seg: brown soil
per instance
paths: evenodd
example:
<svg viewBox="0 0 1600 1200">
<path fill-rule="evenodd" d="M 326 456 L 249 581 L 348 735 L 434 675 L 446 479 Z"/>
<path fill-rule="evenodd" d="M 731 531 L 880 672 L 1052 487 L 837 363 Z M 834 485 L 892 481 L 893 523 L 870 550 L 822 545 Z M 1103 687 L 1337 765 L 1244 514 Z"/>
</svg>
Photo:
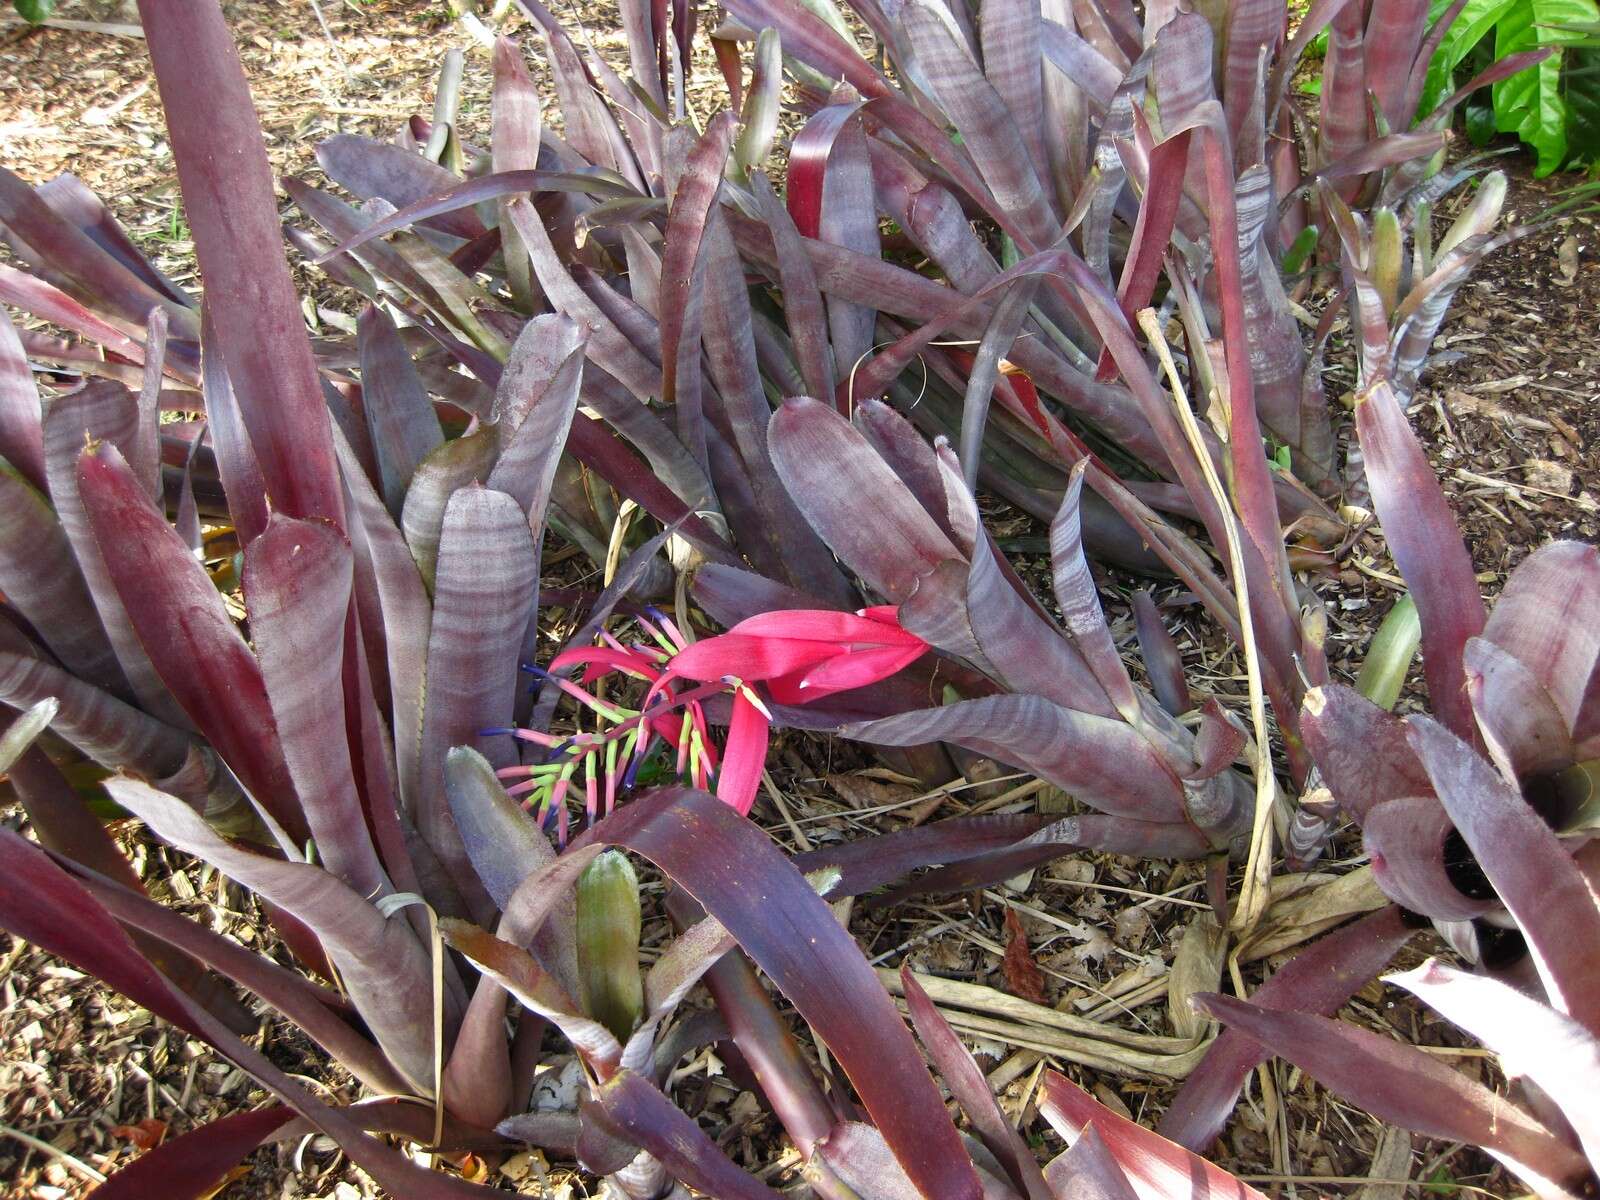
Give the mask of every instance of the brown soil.
<svg viewBox="0 0 1600 1200">
<path fill-rule="evenodd" d="M 1575 216 L 1502 252 L 1461 292 L 1414 411 L 1491 593 L 1529 549 L 1554 536 L 1593 538 L 1600 532 L 1597 391 L 1600 382 L 1600 240 L 1593 217 Z M 30 947 L 5 938 L 0 958 L 0 1175 L 13 1195 L 55 1200 L 91 1190 L 84 1170 L 8 1136 L 12 1129 L 42 1139 L 95 1172 L 111 1171 L 135 1152 L 128 1127 L 153 1119 L 175 1134 L 266 1096 L 230 1064 Z M 1046 1003 L 1158 1033 L 1171 1031 L 1164 991 L 1123 1001 L 1127 989 L 1166 969 L 1203 892 L 1198 870 L 1095 856 L 1059 861 L 1019 889 L 853 913 L 851 927 L 872 959 L 1010 990 L 1002 964 L 1011 904 L 1031 945 Z M 71 170 L 87 182 L 170 274 L 187 278 L 191 257 L 152 77 L 139 40 L 95 33 L 3 27 L 0 42 L 0 163 L 34 182 Z M 339 131 L 382 135 L 431 105 L 438 60 L 453 45 L 469 54 L 462 118 L 469 136 L 487 124 L 486 55 L 436 4 L 318 0 L 332 37 L 320 30 L 312 4 L 228 3 L 277 170 L 315 173 L 314 142 Z M 1279 1062 L 1266 1069 L 1274 1098 L 1255 1080 L 1216 1153 L 1224 1164 L 1276 1194 L 1351 1192 L 1372 1170 L 1383 1128 Z M 1049 797 L 1003 797 L 1022 780 L 935 798 L 876 768 L 851 745 L 792 735 L 779 740 L 773 772 L 787 811 L 757 808 L 777 839 L 792 849 L 978 808 L 1028 807 Z M 169 853 L 130 829 L 122 831 L 152 886 L 171 887 L 174 903 L 241 941 L 282 955 L 247 896 L 208 869 Z M 1380 537 L 1371 533 L 1318 592 L 1334 600 L 1329 648 L 1336 672 L 1352 672 L 1397 589 Z M 261 1151 L 227 1197 L 372 1196 L 372 1185 L 323 1140 Z M 1431 1181 L 1443 1188 L 1509 1195 L 1515 1183 L 1481 1154 L 1419 1140 L 1377 1172 Z M 696 1099 L 700 1120 L 746 1166 L 771 1162 L 782 1150 L 770 1120 L 747 1119 L 735 1089 L 715 1084 Z M 1456 1032 L 1374 983 L 1341 1015 L 1416 1043 L 1459 1048 Z M 1060 1148 L 1032 1107 L 1039 1055 L 978 1043 L 1008 1107 L 1048 1149 Z M 1153 1123 L 1174 1087 L 1053 1062 L 1111 1104 Z M 262 1046 L 324 1094 L 349 1101 L 357 1092 L 278 1022 L 263 1021 Z M 1184 624 L 1178 636 L 1197 680 L 1225 698 L 1243 695 L 1242 671 L 1212 634 Z M 1554 183 L 1533 181 L 1515 157 L 1511 210 L 1524 221 L 1551 204 Z M 585 25 L 607 55 L 621 48 L 607 8 L 584 0 Z M 537 1195 L 540 1185 L 525 1160 L 496 1177 L 502 1186 Z M 1446 1061 L 1493 1082 L 1493 1064 L 1468 1047 Z M 114 6 L 62 5 L 59 16 L 118 21 Z M 553 1172 L 553 1195 L 588 1195 L 585 1180 Z M 1330 877 L 1357 867 L 1357 846 L 1323 867 Z M 721 86 L 711 74 L 693 94 L 706 112 Z M 1334 364 L 1329 395 L 1350 386 L 1349 368 Z M 1015 520 L 1001 535 L 1034 539 L 1037 527 Z M 302 282 L 337 304 L 320 282 L 303 273 Z"/>
</svg>

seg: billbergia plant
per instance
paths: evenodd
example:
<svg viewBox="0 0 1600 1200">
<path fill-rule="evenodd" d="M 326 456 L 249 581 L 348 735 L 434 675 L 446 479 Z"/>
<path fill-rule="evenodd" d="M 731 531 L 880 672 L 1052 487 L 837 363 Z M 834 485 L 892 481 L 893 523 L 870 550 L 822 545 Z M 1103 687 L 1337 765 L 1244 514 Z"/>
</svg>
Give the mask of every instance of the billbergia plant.
<svg viewBox="0 0 1600 1200">
<path fill-rule="evenodd" d="M 331 188 L 283 181 L 309 228 L 282 224 L 262 140 L 219 5 L 147 0 L 140 4 L 205 290 L 197 299 L 159 273 L 76 179 L 31 186 L 0 172 L 0 227 L 20 266 L 0 265 L 0 298 L 68 336 L 0 322 L 0 699 L 20 713 L 0 749 L 36 839 L 0 833 L 0 920 L 231 1057 L 281 1101 L 170 1142 L 112 1179 L 105 1196 L 206 1195 L 233 1162 L 262 1142 L 321 1129 L 393 1195 L 464 1195 L 476 1189 L 371 1135 L 487 1157 L 531 1143 L 573 1159 L 626 1197 L 777 1195 L 671 1102 L 673 1067 L 705 1045 L 758 1086 L 821 1194 L 832 1198 L 1256 1195 L 1235 1179 L 1048 1076 L 1041 1111 L 1072 1147 L 1043 1169 L 912 972 L 898 981 L 917 1034 L 975 1137 L 965 1140 L 882 982 L 828 904 L 939 866 L 911 887 L 956 889 L 999 880 L 1075 848 L 1209 861 L 1219 909 L 1228 855 L 1248 860 L 1236 931 L 1263 911 L 1276 825 L 1299 831 L 1308 858 L 1325 829 L 1285 819 L 1268 703 L 1292 791 L 1321 782 L 1364 827 L 1383 886 L 1497 965 L 1521 921 L 1558 1028 L 1577 1020 L 1561 960 L 1471 814 L 1483 795 L 1535 796 L 1557 831 L 1526 843 L 1567 872 L 1592 817 L 1594 648 L 1524 616 L 1578 551 L 1558 546 L 1526 565 L 1486 626 L 1453 556 L 1428 557 L 1438 505 L 1406 519 L 1401 498 L 1430 481 L 1401 411 L 1455 285 L 1493 243 L 1497 183 L 1433 250 L 1428 208 L 1448 191 L 1438 131 L 1406 129 L 1405 73 L 1437 39 L 1408 2 L 1315 4 L 1291 39 L 1277 5 L 1236 2 L 1219 19 L 1127 2 L 856 5 L 857 32 L 831 6 L 734 0 L 716 40 L 737 111 L 691 122 L 682 77 L 695 26 L 689 5 L 623 5 L 627 79 L 528 0 L 564 119 L 556 135 L 515 43 L 496 43 L 491 144 L 462 138 L 446 106 L 385 142 L 341 135 L 318 148 Z M 1326 496 L 1340 483 L 1334 428 L 1291 296 L 1317 211 L 1332 229 L 1366 349 L 1357 422 L 1372 498 L 1421 611 L 1428 685 L 1447 732 L 1375 718 L 1329 683 L 1318 603 L 1295 571 L 1325 565 L 1345 532 Z M 935 776 L 956 752 L 991 756 L 1058 785 L 1088 812 L 961 819 L 789 858 L 750 820 L 773 724 L 842 731 Z M 1180 580 L 1246 656 L 1249 727 L 1210 699 L 1191 705 L 1175 647 L 1142 611 L 1151 689 L 1134 683 L 1102 609 L 1092 559 Z M 153 902 L 99 820 L 103 798 L 259 895 L 301 971 L 258 956 Z M 1333 1012 L 1412 932 L 1393 906 L 1319 941 L 1256 994 L 1300 1015 Z M 237 987 L 302 1029 L 379 1101 L 344 1108 L 314 1096 L 242 1038 L 256 1022 Z M 1195 1146 L 1224 1119 L 1271 1033 L 1216 1039 L 1170 1132 Z M 980 520 L 980 488 L 1049 523 L 1053 597 L 1034 597 Z M 284 238 L 361 300 L 351 336 L 311 340 L 284 260 Z M 1286 84 L 1308 39 L 1332 21 L 1338 69 L 1318 133 L 1305 139 Z M 1576 1186 L 1573 1140 L 1554 1127 L 1490 1145 L 1553 1186 Z M 606 586 L 541 595 L 542 546 L 550 530 L 592 558 Z M 642 891 L 627 854 L 659 870 L 678 934 L 641 967 Z M 580 1103 L 530 1111 L 531 1077 L 542 1064 L 574 1072 Z M 1361 799 L 1338 764 L 1360 752 L 1408 790 Z M 814 1060 L 791 1033 L 757 968 L 827 1049 Z M 549 600 L 578 623 L 550 655 Z M 749 88 L 735 67 L 744 37 L 754 41 Z M 1407 282 L 1398 212 L 1417 247 Z M 800 131 L 776 153 L 785 104 Z M 682 1007 L 702 982 L 714 1007 Z"/>
<path fill-rule="evenodd" d="M 1434 960 L 1390 979 L 1497 1052 L 1522 1095 L 1511 1101 L 1409 1046 L 1304 1009 L 1287 1013 L 1260 993 L 1253 1002 L 1213 995 L 1197 1002 L 1236 1038 L 1281 1055 L 1382 1119 L 1429 1135 L 1482 1145 L 1542 1197 L 1591 1195 L 1600 1175 L 1600 1151 L 1591 1098 L 1600 1082 L 1600 1017 L 1592 987 L 1600 966 L 1600 863 L 1592 836 L 1600 816 L 1600 636 L 1590 615 L 1600 601 L 1600 553 L 1591 545 L 1558 541 L 1535 551 L 1514 569 L 1487 616 L 1469 553 L 1390 382 L 1380 378 L 1358 399 L 1357 420 L 1375 507 L 1394 557 L 1416 601 L 1432 715 L 1395 716 L 1351 689 L 1331 684 L 1308 693 L 1302 730 L 1338 811 L 1358 825 L 1377 882 L 1399 907 L 1431 921 L 1476 971 L 1464 972 Z M 1231 1094 L 1214 1088 L 1163 1129 L 1196 1149 L 1212 1140 Z M 1322 821 L 1295 826 L 1310 835 L 1300 851 L 1313 849 Z"/>
</svg>

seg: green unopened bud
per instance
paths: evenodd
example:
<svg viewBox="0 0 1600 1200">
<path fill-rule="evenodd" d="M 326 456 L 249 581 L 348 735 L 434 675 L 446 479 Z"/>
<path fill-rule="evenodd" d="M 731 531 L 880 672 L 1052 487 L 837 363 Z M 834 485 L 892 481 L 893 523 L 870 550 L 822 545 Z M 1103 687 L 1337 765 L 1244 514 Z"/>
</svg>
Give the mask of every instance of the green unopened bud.
<svg viewBox="0 0 1600 1200">
<path fill-rule="evenodd" d="M 576 922 L 578 968 L 585 1010 L 622 1041 L 632 1033 L 643 1014 L 643 988 L 638 956 L 642 920 L 637 877 L 627 857 L 616 851 L 604 851 L 586 869 L 578 882 Z"/>
<path fill-rule="evenodd" d="M 778 127 L 781 106 L 782 70 L 782 51 L 778 30 L 766 27 L 757 37 L 753 59 L 751 86 L 745 98 L 741 116 L 741 128 L 732 151 L 731 171 L 740 179 L 763 166 L 770 155 Z"/>
<path fill-rule="evenodd" d="M 1420 645 L 1421 625 L 1415 602 L 1408 593 L 1386 615 L 1371 643 L 1357 681 L 1357 690 L 1365 697 L 1386 710 L 1392 710 L 1399 697 L 1412 661 Z"/>
<path fill-rule="evenodd" d="M 1373 219 L 1370 259 L 1370 277 L 1383 303 L 1385 315 L 1392 314 L 1397 305 L 1404 263 L 1403 242 L 1398 216 L 1393 209 L 1385 207 L 1377 210 Z"/>
</svg>

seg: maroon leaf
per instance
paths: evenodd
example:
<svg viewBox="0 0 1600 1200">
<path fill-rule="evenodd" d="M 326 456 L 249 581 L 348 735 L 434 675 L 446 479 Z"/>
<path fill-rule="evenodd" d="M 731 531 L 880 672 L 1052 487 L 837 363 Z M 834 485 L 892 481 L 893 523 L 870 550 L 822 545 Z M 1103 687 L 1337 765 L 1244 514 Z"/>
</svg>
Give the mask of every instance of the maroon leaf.
<svg viewBox="0 0 1600 1200">
<path fill-rule="evenodd" d="M 158 672 L 176 700 L 256 798 L 298 845 L 309 836 L 284 759 L 262 676 L 255 657 L 234 626 L 214 585 L 176 532 L 152 505 L 115 447 L 103 443 L 79 456 L 78 487 L 101 556 L 132 623 Z M 197 661 L 208 664 L 204 673 L 192 669 Z"/>
<path fill-rule="evenodd" d="M 118 691 L 126 684 L 114 651 L 106 635 L 67 536 L 44 497 L 8 463 L 0 459 L 0 592 L 63 664 L 79 676 Z"/>
<path fill-rule="evenodd" d="M 0 456 L 37 488 L 46 489 L 40 400 L 24 350 L 8 314 L 0 309 Z"/>
<path fill-rule="evenodd" d="M 676 406 L 678 436 L 702 465 L 708 462 L 702 413 L 700 348 L 702 332 L 702 298 L 696 277 L 708 220 L 720 194 L 723 171 L 737 126 L 731 114 L 720 114 L 686 155 L 669 214 L 662 262 L 660 328 L 662 363 L 659 395 Z"/>
<path fill-rule="evenodd" d="M 79 334 L 135 363 L 143 363 L 143 348 L 120 328 L 109 323 L 57 288 L 9 265 L 0 264 L 0 300 L 18 307 L 41 320 Z"/>
<path fill-rule="evenodd" d="M 1433 787 L 1407 741 L 1404 722 L 1344 685 L 1330 684 L 1307 692 L 1301 715 L 1301 733 L 1325 781 L 1338 803 L 1359 824 L 1374 805 L 1398 797 L 1432 795 Z"/>
<path fill-rule="evenodd" d="M 54 731 L 106 768 L 134 770 L 157 779 L 180 771 L 192 745 L 188 736 L 31 653 L 24 652 L 7 637 L 0 641 L 0 700 L 22 710 L 53 696 L 61 705 L 51 724 Z"/>
<path fill-rule="evenodd" d="M 1524 1111 L 1419 1049 L 1344 1022 L 1302 1013 L 1275 1012 L 1235 999 L 1214 994 L 1195 997 L 1195 1006 L 1263 1044 L 1377 1118 L 1428 1136 L 1478 1144 L 1520 1173 L 1557 1182 L 1576 1177 L 1587 1169 L 1580 1155 Z"/>
<path fill-rule="evenodd" d="M 1184 675 L 1181 653 L 1162 619 L 1153 599 L 1148 591 L 1142 589 L 1134 594 L 1133 605 L 1139 649 L 1152 688 L 1164 708 L 1173 715 L 1181 715 L 1194 707 Z"/>
<path fill-rule="evenodd" d="M 1416 930 L 1399 909 L 1389 906 L 1318 940 L 1276 971 L 1251 997 L 1262 1008 L 1332 1015 L 1383 968 Z M 1251 1072 L 1270 1057 L 1270 1051 L 1236 1029 L 1225 1029 L 1185 1081 L 1157 1129 L 1162 1136 L 1200 1154 L 1221 1132 Z"/>
<path fill-rule="evenodd" d="M 1098 1134 L 1140 1200 L 1169 1200 L 1173 1197 L 1207 1196 L 1211 1200 L 1261 1200 L 1261 1194 L 1207 1160 L 1111 1111 L 1082 1089 L 1052 1070 L 1045 1075 L 1040 1111 L 1060 1136 L 1074 1143 L 1091 1128 Z"/>
<path fill-rule="evenodd" d="M 808 395 L 823 397 L 831 394 L 836 378 L 835 356 L 828 334 L 824 301 L 813 270 L 800 241 L 801 236 L 788 209 L 778 201 L 765 174 L 756 171 L 750 180 L 760 214 L 767 224 L 777 252 L 777 265 L 785 315 L 796 360 Z"/>
<path fill-rule="evenodd" d="M 1480 916 L 1493 907 L 1488 901 L 1471 899 L 1451 881 L 1445 865 L 1446 838 L 1454 828 L 1437 799 L 1431 796 L 1398 798 L 1377 803 L 1366 812 L 1363 824 L 1363 842 L 1372 864 L 1374 877 L 1387 896 L 1409 909 L 1442 921 L 1465 921 Z"/>
<path fill-rule="evenodd" d="M 598 842 L 627 847 L 649 858 L 687 890 L 727 928 L 829 1047 L 886 1138 L 900 1165 L 925 1195 L 974 1200 L 980 1194 L 977 1177 L 900 1017 L 854 941 L 799 872 L 776 852 L 767 837 L 714 797 L 685 789 L 666 789 L 620 809 L 593 831 Z"/>
<path fill-rule="evenodd" d="M 1049 531 L 1054 593 L 1072 640 L 1117 710 L 1127 721 L 1138 722 L 1141 711 L 1140 701 L 1119 654 L 1101 608 L 1098 591 L 1083 551 L 1081 508 L 1083 478 L 1088 462 L 1084 459 L 1072 469 L 1062 503 Z"/>
<path fill-rule="evenodd" d="M 1139 1195 L 1128 1175 L 1112 1154 L 1093 1123 L 1084 1128 L 1070 1148 L 1051 1161 L 1046 1168 L 1046 1178 L 1057 1197 L 1080 1197 L 1084 1200 L 1138 1200 Z"/>
<path fill-rule="evenodd" d="M 786 179 L 786 203 L 795 227 L 804 236 L 876 257 L 879 244 L 868 143 L 859 114 L 862 101 L 850 98 L 821 107 L 792 139 Z M 872 348 L 876 314 L 870 306 L 856 303 L 846 295 L 832 294 L 825 298 L 836 372 L 828 389 Z"/>
<path fill-rule="evenodd" d="M 9 831 L 0 831 L 0 921 L 21 937 L 88 970 L 165 1019 L 218 1047 L 318 1128 L 333 1135 L 357 1163 L 392 1193 L 428 1200 L 466 1200 L 480 1193 L 460 1180 L 419 1168 L 398 1152 L 364 1135 L 361 1123 L 343 1110 L 328 1108 L 204 1010 L 176 995 L 137 953 L 103 907 L 32 845 Z"/>
<path fill-rule="evenodd" d="M 1508 779 L 1529 779 L 1563 769 L 1580 759 L 1569 732 L 1570 723 L 1547 689 L 1522 662 L 1484 637 L 1469 639 L 1463 658 L 1469 695 L 1486 750 Z"/>
<path fill-rule="evenodd" d="M 53 210 L 29 185 L 8 170 L 0 169 L 0 219 L 11 235 L 48 260 L 52 273 L 82 300 L 105 309 L 117 319 L 137 327 L 143 326 L 151 307 L 163 309 L 183 335 L 192 338 L 196 332 L 195 313 L 154 288 L 101 247 L 82 230 Z"/>
<path fill-rule="evenodd" d="M 1064 708 L 1036 695 L 1010 694 L 965 701 L 844 727 L 844 735 L 873 743 L 901 746 L 948 740 L 1008 763 L 1013 763 L 1067 790 L 1083 802 L 1108 813 L 1150 821 L 1182 821 L 1186 815 L 1182 785 L 1150 743 L 1122 721 Z"/>
<path fill-rule="evenodd" d="M 438 419 L 393 321 L 377 305 L 369 305 L 362 313 L 358 327 L 361 362 L 362 404 L 386 503 L 392 513 L 399 513 L 412 475 L 423 458 L 444 440 Z"/>
<path fill-rule="evenodd" d="M 1554 832 L 1488 762 L 1433 720 L 1419 715 L 1408 719 L 1408 740 L 1426 768 L 1441 803 L 1492 885 L 1526 937 L 1532 957 L 1553 1006 L 1591 1029 L 1600 1029 L 1600 993 L 1583 983 L 1600 971 L 1600 913 L 1587 882 Z"/>
<path fill-rule="evenodd" d="M 706 1195 L 733 1200 L 775 1200 L 780 1194 L 733 1164 L 723 1149 L 690 1118 L 648 1081 L 632 1071 L 620 1071 L 600 1088 L 600 1101 L 608 1117 L 641 1146 L 657 1158 L 673 1177 Z"/>
<path fill-rule="evenodd" d="M 419 153 L 395 143 L 342 133 L 316 144 L 316 160 L 331 180 L 363 199 L 381 197 L 399 210 L 460 185 L 461 178 Z M 418 222 L 467 241 L 482 235 L 486 229 L 469 205 Z"/>
<path fill-rule="evenodd" d="M 339 652 L 350 607 L 352 556 L 348 541 L 333 527 L 323 522 L 304 522 L 275 513 L 266 530 L 245 549 L 242 580 L 261 672 L 287 764 L 319 856 L 333 874 L 357 893 L 375 899 L 391 890 L 368 833 L 345 735 L 346 713 L 341 680 L 345 658 Z"/>
<path fill-rule="evenodd" d="M 274 1136 L 296 1114 L 284 1105 L 274 1104 L 267 1107 L 231 1114 L 197 1127 L 146 1152 L 116 1172 L 94 1193 L 106 1200 L 137 1200 L 156 1193 L 178 1200 L 202 1200 L 215 1194 L 238 1162 Z"/>
<path fill-rule="evenodd" d="M 1402 107 L 1412 74 L 1426 68 L 1427 60 L 1418 60 L 1417 53 L 1423 38 L 1429 14 L 1429 0 L 1379 0 L 1372 7 L 1364 38 L 1366 86 L 1372 94 L 1376 109 L 1389 129 L 1402 130 L 1409 126 L 1414 115 L 1414 107 L 1408 111 Z"/>
<path fill-rule="evenodd" d="M 1054 1200 L 1030 1148 L 1000 1108 L 986 1078 L 963 1043 L 927 995 L 908 965 L 903 963 L 900 973 L 902 988 L 916 1032 L 933 1061 L 939 1075 L 966 1114 L 979 1138 L 1006 1170 L 1012 1182 L 1031 1200 Z M 1008 927 L 1015 911 L 1007 909 Z"/>
<path fill-rule="evenodd" d="M 845 419 L 817 399 L 799 398 L 788 399 L 772 418 L 770 433 L 774 466 L 787 489 L 823 540 L 875 590 L 892 601 L 902 601 L 914 591 L 919 576 L 939 563 L 963 557 L 868 442 Z M 860 520 L 861 506 L 870 496 L 876 518 L 870 526 Z"/>
<path fill-rule="evenodd" d="M 961 135 L 998 207 L 1004 210 L 1028 243 L 1028 250 L 1042 250 L 1055 241 L 1057 227 L 1030 156 L 1012 114 L 974 62 L 947 10 L 920 1 L 907 4 L 900 15 L 919 69 Z"/>
<path fill-rule="evenodd" d="M 1433 709 L 1447 727 L 1460 737 L 1473 738 L 1474 730 L 1461 659 L 1467 640 L 1483 631 L 1484 610 L 1471 560 L 1438 481 L 1389 384 L 1380 379 L 1357 401 L 1356 420 L 1375 507 L 1392 555 L 1415 600 L 1421 621 L 1424 672 Z"/>
<path fill-rule="evenodd" d="M 1592 699 L 1600 669 L 1600 629 L 1585 615 L 1600 607 L 1600 549 L 1574 541 L 1561 541 L 1539 548 L 1519 564 L 1508 579 L 1483 630 L 1483 637 L 1514 657 L 1547 689 L 1577 738 L 1594 733 L 1593 725 L 1600 720 L 1600 708 Z"/>
<path fill-rule="evenodd" d="M 303 319 L 284 256 L 270 168 L 240 61 L 218 4 L 167 0 L 140 0 L 142 22 L 161 94 L 185 203 L 216 332 L 262 472 L 276 509 L 292 516 L 342 520 L 342 506 L 328 417 Z"/>
<path fill-rule="evenodd" d="M 376 908 L 324 870 L 303 862 L 284 861 L 238 848 L 219 837 L 194 810 L 170 796 L 132 780 L 113 779 L 105 784 L 113 799 L 138 816 L 162 838 L 213 865 L 307 925 L 313 931 L 339 973 L 342 984 L 390 1060 L 417 1090 L 431 1093 L 433 1080 L 433 991 L 427 954 L 405 920 L 384 918 Z"/>
<path fill-rule="evenodd" d="M 1492 978 L 1464 973 L 1431 959 L 1412 971 L 1388 977 L 1389 981 L 1403 987 L 1502 1056 L 1503 1060 L 1545 1090 L 1572 1124 L 1591 1163 L 1600 1161 L 1600 1116 L 1592 1101 L 1600 1085 L 1600 1044 L 1593 1029 L 1587 1029 L 1506 984 Z"/>
<path fill-rule="evenodd" d="M 470 486 L 452 496 L 445 510 L 427 665 L 418 800 L 414 818 L 418 829 L 480 915 L 487 915 L 487 899 L 472 870 L 450 812 L 443 783 L 446 751 L 458 745 L 475 746 L 497 767 L 512 765 L 514 760 L 503 739 L 486 739 L 481 731 L 511 724 L 518 679 L 518 658 L 529 621 L 537 558 L 526 518 L 515 500 L 502 492 Z"/>
<path fill-rule="evenodd" d="M 191 723 L 158 676 L 130 620 L 99 550 L 79 490 L 76 471 L 79 455 L 87 440 L 106 440 L 120 447 L 130 444 L 138 423 L 132 395 L 124 388 L 108 381 L 96 380 L 53 401 L 44 423 L 46 470 L 57 518 L 72 547 L 101 621 L 135 697 L 145 711 L 171 725 L 189 729 Z"/>
<path fill-rule="evenodd" d="M 81 874 L 76 881 L 135 934 L 136 945 L 156 944 L 175 948 L 254 994 L 290 1020 L 366 1084 L 381 1093 L 405 1088 L 405 1083 L 367 1036 L 355 1030 L 345 1018 L 349 1003 L 331 990 L 320 986 L 148 898 L 128 883 L 117 883 L 89 874 Z M 252 1016 L 243 1032 L 253 1033 L 259 1022 Z"/>
<path fill-rule="evenodd" d="M 208 430 L 231 515 L 242 543 L 247 544 L 265 528 L 269 515 L 266 487 L 220 350 L 212 352 L 217 345 L 210 307 L 202 312 L 202 374 Z"/>
</svg>

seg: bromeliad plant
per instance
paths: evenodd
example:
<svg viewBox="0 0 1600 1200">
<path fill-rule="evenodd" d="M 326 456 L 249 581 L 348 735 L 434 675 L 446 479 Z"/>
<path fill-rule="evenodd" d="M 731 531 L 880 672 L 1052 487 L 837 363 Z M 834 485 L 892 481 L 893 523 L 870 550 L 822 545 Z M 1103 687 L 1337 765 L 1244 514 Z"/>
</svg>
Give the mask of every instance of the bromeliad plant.
<svg viewBox="0 0 1600 1200">
<path fill-rule="evenodd" d="M 1600 958 L 1600 899 L 1594 841 L 1600 728 L 1600 643 L 1589 615 L 1600 601 L 1600 554 L 1591 546 L 1561 541 L 1537 550 L 1514 570 L 1487 618 L 1469 556 L 1441 491 L 1389 383 L 1380 380 L 1359 401 L 1357 416 L 1376 511 L 1420 615 L 1426 680 L 1435 716 L 1396 717 L 1347 688 L 1331 685 L 1309 693 L 1302 728 L 1323 780 L 1341 812 L 1359 825 L 1378 883 L 1399 906 L 1431 919 L 1478 971 L 1470 974 L 1435 962 L 1391 979 L 1501 1054 L 1506 1071 L 1521 1082 L 1526 1104 L 1512 1103 L 1401 1043 L 1319 1016 L 1217 996 L 1202 999 L 1203 1008 L 1246 1038 L 1283 1056 L 1384 1119 L 1428 1134 L 1480 1144 L 1544 1197 L 1590 1194 L 1600 1163 L 1591 1097 L 1600 1081 L 1600 1022 L 1592 988 Z M 1167 1131 L 1191 1146 L 1203 1146 L 1219 1127 L 1214 1112 Z M 1319 820 L 1297 826 L 1314 835 Z"/>
</svg>

